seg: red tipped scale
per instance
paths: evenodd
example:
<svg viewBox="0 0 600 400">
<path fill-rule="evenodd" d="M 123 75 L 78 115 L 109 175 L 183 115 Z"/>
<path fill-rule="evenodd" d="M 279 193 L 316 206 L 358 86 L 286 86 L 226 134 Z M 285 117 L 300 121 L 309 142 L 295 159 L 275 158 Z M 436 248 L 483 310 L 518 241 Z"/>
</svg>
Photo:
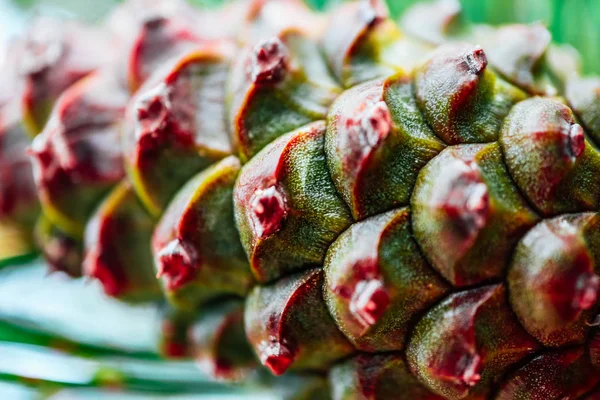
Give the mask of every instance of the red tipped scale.
<svg viewBox="0 0 600 400">
<path fill-rule="evenodd" d="M 168 359 L 183 360 L 189 360 L 192 356 L 192 345 L 189 334 L 195 315 L 173 308 L 169 304 L 161 303 L 159 307 L 160 314 L 157 323 L 157 329 L 159 332 L 159 338 L 158 349 L 160 354 Z"/>
<path fill-rule="evenodd" d="M 503 163 L 503 156 L 498 144 L 485 145 L 464 145 L 449 147 L 436 156 L 421 170 L 411 199 L 412 221 L 415 237 L 434 268 L 454 285 L 463 286 L 503 277 L 511 259 L 512 251 L 519 240 L 536 222 L 538 217 L 530 208 L 513 183 Z"/>
<path fill-rule="evenodd" d="M 445 174 L 439 181 L 439 185 L 434 188 L 431 200 L 431 206 L 438 209 L 445 214 L 460 234 L 457 240 L 463 243 L 455 243 L 460 247 L 470 247 L 479 233 L 486 225 L 490 214 L 489 195 L 487 187 L 482 178 L 481 173 L 474 160 L 458 160 L 445 167 Z"/>
<path fill-rule="evenodd" d="M 442 400 L 446 398 L 430 391 L 411 373 L 406 364 L 401 353 L 391 353 L 362 353 L 339 363 L 332 368 L 329 373 L 329 380 L 331 388 L 331 395 L 334 400 L 370 400 L 389 399 L 404 398 L 413 400 Z"/>
<path fill-rule="evenodd" d="M 268 282 L 288 273 L 298 271 L 323 262 L 328 245 L 350 224 L 350 215 L 344 203 L 337 193 L 328 172 L 324 155 L 323 143 L 325 132 L 325 122 L 319 121 L 300 128 L 281 137 L 270 144 L 243 167 L 234 189 L 234 201 L 236 220 L 242 243 L 250 262 L 250 266 L 257 280 L 261 282 Z M 300 230 L 303 234 L 297 235 Z"/>
<path fill-rule="evenodd" d="M 166 283 L 168 290 L 176 290 L 194 279 L 196 275 L 196 270 L 198 267 L 198 262 L 196 252 L 194 248 L 179 240 L 175 239 L 167 244 L 156 256 L 156 261 L 158 265 L 157 278 L 162 278 L 166 279 Z"/>
<path fill-rule="evenodd" d="M 178 22 L 160 17 L 154 17 L 143 22 L 141 31 L 134 43 L 130 54 L 128 67 L 129 75 L 129 85 L 132 92 L 139 88 L 160 65 L 192 48 L 196 47 L 200 44 L 200 40 L 194 33 L 189 26 L 178 26 Z"/>
<path fill-rule="evenodd" d="M 411 68 L 415 58 L 421 56 L 424 49 L 415 45 L 402 48 L 402 36 L 395 23 L 390 19 L 387 7 L 384 1 L 378 0 L 363 0 L 344 3 L 332 11 L 331 15 L 323 41 L 323 47 L 332 71 L 344 87 L 351 87 L 370 80 L 390 76 L 397 72 L 405 71 Z"/>
<path fill-rule="evenodd" d="M 514 104 L 526 97 L 525 93 L 497 78 L 495 74 L 487 68 L 488 60 L 485 52 L 481 47 L 462 42 L 445 44 L 433 51 L 428 61 L 416 69 L 414 81 L 417 104 L 434 131 L 445 143 L 450 144 L 491 142 L 496 140 L 503 120 Z"/>
<path fill-rule="evenodd" d="M 292 346 L 273 340 L 266 340 L 259 343 L 257 349 L 261 363 L 265 366 L 275 375 L 279 376 L 286 372 L 294 360 L 295 356 L 294 351 Z"/>
<path fill-rule="evenodd" d="M 387 309 L 390 303 L 390 294 L 379 272 L 378 263 L 375 259 L 358 260 L 350 268 L 354 274 L 348 278 L 346 282 L 339 284 L 330 283 L 330 290 L 346 302 L 350 313 L 362 327 L 365 330 L 376 324 L 381 318 Z"/>
<path fill-rule="evenodd" d="M 324 370 L 333 362 L 351 353 L 353 348 L 335 325 L 322 301 L 321 288 L 323 277 L 322 270 L 312 269 L 305 272 L 288 276 L 271 285 L 255 287 L 247 299 L 245 313 L 245 330 L 249 341 L 261 362 L 275 374 L 280 375 L 290 369 Z"/>
<path fill-rule="evenodd" d="M 457 117 L 463 113 L 470 112 L 469 107 L 478 90 L 487 66 L 487 58 L 483 50 L 479 47 L 464 43 L 442 45 L 432 53 L 431 57 L 422 67 L 417 70 L 415 78 L 415 90 L 417 101 L 426 118 L 438 136 L 448 144 L 457 144 L 463 142 L 478 141 L 471 136 L 475 133 L 465 132 L 462 127 L 456 125 Z M 494 138 L 493 132 L 485 132 L 483 140 L 488 141 Z"/>
<path fill-rule="evenodd" d="M 123 132 L 123 144 L 128 174 L 140 198 L 152 215 L 158 217 L 176 192 L 195 174 L 231 153 L 231 146 L 226 131 L 224 118 L 225 110 L 224 100 L 228 61 L 234 50 L 230 42 L 222 42 L 207 44 L 176 59 L 139 90 L 128 106 Z"/>
<path fill-rule="evenodd" d="M 105 292 L 108 296 L 117 297 L 123 294 L 127 288 L 127 285 L 125 275 L 119 271 L 114 269 L 114 266 L 110 263 L 105 262 L 100 254 L 96 251 L 89 251 L 83 261 L 83 268 L 85 272 L 85 275 L 98 280 L 101 284 Z"/>
<path fill-rule="evenodd" d="M 505 78 L 516 85 L 533 94 L 551 96 L 556 95 L 556 89 L 548 79 L 538 72 L 551 40 L 551 35 L 547 28 L 540 23 L 536 23 L 529 25 L 516 24 L 504 26 L 499 28 L 487 36 L 483 35 L 482 39 L 483 45 L 488 53 L 491 65 Z"/>
<path fill-rule="evenodd" d="M 189 357 L 189 345 L 185 339 L 178 338 L 178 336 L 180 327 L 172 320 L 164 319 L 160 327 L 162 341 L 160 350 L 162 355 L 170 359 L 185 359 Z"/>
<path fill-rule="evenodd" d="M 480 357 L 475 348 L 474 343 L 470 342 L 471 338 L 469 341 L 458 341 L 452 342 L 447 350 L 449 354 L 441 363 L 430 366 L 435 372 L 440 379 L 446 381 L 450 384 L 466 389 L 476 386 L 481 379 L 482 362 Z"/>
<path fill-rule="evenodd" d="M 100 31 L 93 28 L 83 26 L 75 22 L 55 20 L 47 17 L 35 19 L 31 25 L 25 38 L 15 52 L 20 64 L 18 71 L 26 84 L 22 96 L 23 122 L 30 135 L 35 136 L 42 130 L 54 103 L 64 90 L 81 78 L 100 68 L 111 64 L 114 60 L 114 54 L 105 35 Z"/>
<path fill-rule="evenodd" d="M 333 172 L 333 177 L 338 188 L 353 211 L 354 217 L 359 218 L 364 217 L 366 213 L 363 209 L 368 204 L 360 204 L 363 196 L 361 185 L 362 175 L 367 173 L 371 164 L 386 143 L 386 139 L 392 134 L 393 124 L 389 108 L 383 99 L 383 82 L 369 82 L 345 93 L 334 103 L 331 120 L 332 124 L 328 128 L 328 132 L 326 148 L 328 152 L 328 162 Z"/>
<path fill-rule="evenodd" d="M 249 72 L 251 80 L 257 84 L 271 84 L 280 82 L 283 78 L 286 71 L 289 60 L 288 50 L 278 37 L 272 37 L 272 38 L 264 40 L 256 45 L 253 50 L 253 54 L 250 60 Z"/>
<path fill-rule="evenodd" d="M 432 54 L 431 58 L 424 66 L 422 71 L 418 77 L 416 77 L 418 90 L 417 97 L 428 96 L 429 86 L 422 86 L 419 81 L 424 85 L 441 84 L 434 78 L 441 78 L 444 85 L 440 88 L 453 96 L 453 101 L 457 102 L 455 107 L 459 107 L 473 94 L 488 63 L 486 54 L 481 47 L 459 42 L 458 44 L 446 45 L 442 46 Z M 427 110 L 427 103 L 424 103 Z"/>
<path fill-rule="evenodd" d="M 352 269 L 355 275 L 351 281 L 343 285 L 337 285 L 332 288 L 332 292 L 348 302 L 348 309 L 350 313 L 363 328 L 367 329 L 378 322 L 386 310 L 390 302 L 388 290 L 385 287 L 381 277 L 377 275 L 377 262 L 373 260 L 367 262 L 362 261 L 355 264 Z"/>
<path fill-rule="evenodd" d="M 445 146 L 432 132 L 417 107 L 413 92 L 413 86 L 409 78 L 400 74 L 384 80 L 375 80 L 353 87 L 338 97 L 330 109 L 325 146 L 329 170 L 338 190 L 348 205 L 355 219 L 360 220 L 400 206 L 408 204 L 419 170 Z"/>
<path fill-rule="evenodd" d="M 276 186 L 271 186 L 264 189 L 257 189 L 252 196 L 250 200 L 250 209 L 252 225 L 255 233 L 259 238 L 267 237 L 280 230 L 287 214 L 286 197 Z"/>
<path fill-rule="evenodd" d="M 119 125 L 123 116 L 128 96 L 112 74 L 107 71 L 102 71 L 91 75 L 72 86 L 60 97 L 48 123 L 41 134 L 32 142 L 30 153 L 34 167 L 34 174 L 45 214 L 49 219 L 63 230 L 76 237 L 81 235 L 84 224 L 103 195 L 124 176 L 119 138 Z"/>
<path fill-rule="evenodd" d="M 102 250 L 103 243 L 110 240 L 109 238 L 116 230 L 114 225 L 115 221 L 110 219 L 101 220 L 101 218 L 94 218 L 88 223 L 86 239 L 88 246 L 82 266 L 85 275 L 98 280 L 101 284 L 106 294 L 110 296 L 116 297 L 124 293 L 128 285 L 127 278 L 124 271 L 110 261 L 113 260 L 106 260 L 107 253 Z"/>
<path fill-rule="evenodd" d="M 470 74 L 474 76 L 479 76 L 484 70 L 487 66 L 488 63 L 487 58 L 483 50 L 479 47 L 475 47 L 472 51 L 464 53 L 462 56 L 462 60 L 459 65 L 466 67 L 466 71 Z"/>
<path fill-rule="evenodd" d="M 132 161 L 138 168 L 143 169 L 151 167 L 154 159 L 160 155 L 161 148 L 167 146 L 172 142 L 175 147 L 194 148 L 194 135 L 196 127 L 195 105 L 192 98 L 194 94 L 190 75 L 194 65 L 193 55 L 187 58 L 183 60 L 183 66 L 178 66 L 164 81 L 155 85 L 151 85 L 145 90 L 140 91 L 131 110 L 136 122 L 134 135 L 137 142 Z"/>
<path fill-rule="evenodd" d="M 508 169 L 516 184 L 533 205 L 545 215 L 552 216 L 563 213 L 597 210 L 600 203 L 600 183 L 596 180 L 587 178 L 600 173 L 600 154 L 586 141 L 583 129 L 575 120 L 572 110 L 557 99 L 538 97 L 534 97 L 515 105 L 503 124 L 500 140 Z"/>
<path fill-rule="evenodd" d="M 388 136 L 392 128 L 392 121 L 389 108 L 384 101 L 379 101 L 366 109 L 361 119 L 360 130 L 368 147 L 374 147 Z"/>
<path fill-rule="evenodd" d="M 497 378 L 507 372 L 513 365 L 532 353 L 539 347 L 536 341 L 524 331 L 512 313 L 505 298 L 506 294 L 504 287 L 500 285 L 490 285 L 453 294 L 425 314 L 412 333 L 407 349 L 407 357 L 410 368 L 423 383 L 432 391 L 449 399 L 476 398 L 487 398 L 491 392 Z"/>
<path fill-rule="evenodd" d="M 99 280 L 108 295 L 131 301 L 147 301 L 163 298 L 158 284 L 155 278 L 150 245 L 152 225 L 152 220 L 139 202 L 128 182 L 122 182 L 113 189 L 109 196 L 105 198 L 88 223 L 85 230 L 85 257 L 82 267 L 85 275 Z"/>
<path fill-rule="evenodd" d="M 593 77 L 573 78 L 569 79 L 565 89 L 565 95 L 570 106 L 580 119 L 582 124 L 586 127 L 587 133 L 594 143 L 600 143 L 600 77 L 594 75 Z"/>
<path fill-rule="evenodd" d="M 451 298 L 458 298 L 453 303 L 451 315 L 445 316 L 450 322 L 450 331 L 443 336 L 449 336 L 441 343 L 436 343 L 440 347 L 429 349 L 429 353 L 420 353 L 415 351 L 414 345 L 419 346 L 420 335 L 412 339 L 417 341 L 412 342 L 408 350 L 408 356 L 414 372 L 420 377 L 430 384 L 431 389 L 450 398 L 463 398 L 481 379 L 481 373 L 483 366 L 481 356 L 477 347 L 474 324 L 479 308 L 492 297 L 493 290 L 477 290 L 477 295 L 473 294 L 473 299 L 462 298 L 459 294 Z M 424 361 L 428 372 L 423 372 L 421 364 Z M 431 358 L 425 361 L 423 357 Z"/>
<path fill-rule="evenodd" d="M 373 153 L 390 134 L 393 127 L 390 112 L 386 103 L 382 100 L 377 98 L 378 93 L 373 96 L 372 95 L 365 98 L 356 111 L 357 114 L 349 114 L 340 116 L 340 120 L 341 128 L 348 132 L 343 132 L 349 143 L 346 143 L 353 152 L 353 155 L 345 159 L 346 163 L 344 167 L 352 171 L 357 174 Z"/>
<path fill-rule="evenodd" d="M 442 297 L 448 290 L 446 283 L 426 264 L 410 231 L 410 213 L 406 207 L 369 218 L 354 224 L 339 236 L 329 249 L 324 264 L 325 281 L 324 298 L 330 313 L 342 331 L 358 349 L 369 352 L 380 351 L 395 351 L 404 349 L 406 337 L 418 317 Z"/>
<path fill-rule="evenodd" d="M 157 86 L 138 98 L 136 106 L 137 116 L 139 123 L 137 127 L 136 134 L 138 138 L 139 144 L 135 158 L 135 162 L 139 163 L 143 163 L 147 153 L 152 154 L 162 143 L 161 133 L 168 128 L 169 118 L 169 113 L 172 105 L 169 99 L 169 91 L 165 85 L 157 85 Z M 182 139 L 185 145 L 190 140 L 184 137 Z M 179 132 L 176 129 L 175 133 Z"/>
<path fill-rule="evenodd" d="M 585 340 L 589 327 L 588 323 L 595 316 L 600 305 L 597 301 L 600 287 L 600 278 L 597 274 L 598 260 L 594 250 L 598 244 L 597 233 L 599 222 L 598 215 L 588 213 L 563 216 L 542 222 L 527 233 L 516 248 L 512 265 L 508 275 L 511 305 L 522 324 L 529 333 L 546 346 L 558 346 L 581 343 Z"/>
<path fill-rule="evenodd" d="M 114 35 L 115 44 L 121 53 L 121 69 L 126 72 L 123 77 L 132 93 L 139 89 L 146 80 L 158 69 L 175 60 L 185 53 L 201 45 L 206 39 L 198 22 L 201 14 L 184 1 L 178 0 L 130 0 L 121 5 L 109 16 L 107 23 L 108 28 Z"/>
<path fill-rule="evenodd" d="M 357 283 L 350 301 L 350 312 L 366 327 L 374 325 L 381 317 L 386 310 L 390 302 L 390 296 L 380 279 L 372 279 L 368 280 L 362 280 Z"/>
<path fill-rule="evenodd" d="M 241 159 L 245 162 L 278 137 L 313 121 L 325 118 L 330 104 L 339 94 L 339 88 L 331 76 L 322 57 L 317 43 L 311 36 L 313 30 L 276 24 L 277 29 L 267 29 L 268 36 L 261 32 L 249 33 L 251 39 L 247 44 L 248 36 L 241 39 L 246 44 L 232 64 L 228 88 L 228 120 L 233 141 Z M 272 7 L 286 7 L 295 1 L 270 1 L 263 4 L 261 15 Z"/>
<path fill-rule="evenodd" d="M 162 283 L 169 301 L 177 308 L 193 311 L 208 301 L 222 296 L 244 296 L 254 282 L 234 224 L 232 194 L 232 189 L 240 168 L 239 160 L 231 156 L 224 159 L 194 176 L 174 197 L 155 228 L 152 239 L 152 250 L 158 277 Z"/>
<path fill-rule="evenodd" d="M 131 156 L 133 164 L 141 170 L 154 168 L 157 158 L 170 146 L 177 148 L 188 149 L 192 150 L 196 144 L 194 134 L 196 128 L 195 119 L 195 106 L 186 102 L 193 95 L 184 71 L 183 77 L 175 77 L 139 93 L 134 105 L 136 122 L 135 133 L 136 146 Z"/>
<path fill-rule="evenodd" d="M 258 367 L 256 358 L 247 341 L 243 326 L 244 311 L 243 302 L 238 299 L 222 299 L 204 308 L 188 332 L 188 339 L 196 363 L 203 372 L 216 379 L 230 382 L 235 381 L 242 381 Z"/>
<path fill-rule="evenodd" d="M 525 398 L 532 400 L 563 399 L 588 399 L 584 395 L 594 388 L 600 379 L 600 374 L 593 368 L 585 351 L 582 347 L 572 347 L 566 349 L 550 351 L 537 356 L 512 372 L 504 380 L 496 394 L 495 400 L 509 400 Z"/>
</svg>

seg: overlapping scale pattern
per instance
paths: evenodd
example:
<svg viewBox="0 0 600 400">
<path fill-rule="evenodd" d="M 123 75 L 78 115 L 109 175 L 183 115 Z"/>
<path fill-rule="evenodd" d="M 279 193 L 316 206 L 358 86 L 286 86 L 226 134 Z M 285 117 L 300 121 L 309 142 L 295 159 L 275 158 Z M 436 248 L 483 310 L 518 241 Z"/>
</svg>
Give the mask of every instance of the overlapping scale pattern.
<svg viewBox="0 0 600 400">
<path fill-rule="evenodd" d="M 245 311 L 249 340 L 263 364 L 279 375 L 284 368 L 305 370 L 304 358 L 296 359 L 297 352 L 313 348 L 316 338 L 333 349 L 345 342 L 301 308 L 313 303 L 305 298 L 307 276 L 293 272 L 304 267 L 307 274 L 315 274 L 314 265 L 324 265 L 323 297 L 333 319 L 359 355 L 331 370 L 335 399 L 391 398 L 390 387 L 412 393 L 413 398 L 483 399 L 506 396 L 507 374 L 524 372 L 546 348 L 584 343 L 598 308 L 598 266 L 595 219 L 596 151 L 567 105 L 557 98 L 535 97 L 540 91 L 534 66 L 547 48 L 540 26 L 504 27 L 493 40 L 507 39 L 502 48 L 493 48 L 490 65 L 485 49 L 462 41 L 439 46 L 411 75 L 398 64 L 393 68 L 376 52 L 391 47 L 380 2 L 366 2 L 344 6 L 333 15 L 325 49 L 333 72 L 347 90 L 330 106 L 324 142 L 328 179 L 321 178 L 319 166 L 303 155 L 304 164 L 294 167 L 298 144 L 307 135 L 301 128 L 270 143 L 242 168 L 234 193 L 238 227 L 252 265 L 263 265 L 253 271 L 259 282 L 276 280 L 254 291 Z M 312 238 L 309 222 L 298 226 L 296 220 L 306 212 L 298 197 L 311 198 L 312 186 L 317 181 L 324 196 L 332 183 L 355 221 L 333 240 L 321 233 L 320 240 L 327 240 L 324 262 L 304 259 L 307 251 L 321 245 Z M 549 384 L 556 366 L 549 362 L 535 377 L 524 374 L 522 385 Z M 576 363 L 571 368 L 583 375 L 579 396 L 596 384 L 592 369 Z M 521 31 L 527 33 L 527 46 L 512 58 L 503 57 Z M 361 25 L 340 26 L 340 19 L 363 21 L 367 14 L 373 17 Z M 269 248 L 259 244 L 283 236 L 283 245 Z M 323 220 L 343 211 L 331 206 L 321 213 Z M 295 259 L 293 271 L 280 267 L 280 261 Z M 300 173 L 304 180 L 290 179 Z M 315 122 L 304 129 L 313 131 Z"/>
<path fill-rule="evenodd" d="M 600 111 L 596 81 L 578 78 L 559 83 L 556 77 L 568 75 L 546 61 L 547 33 L 540 25 L 456 30 L 456 2 L 440 0 L 412 12 L 405 35 L 389 17 L 382 0 L 351 2 L 331 11 L 328 22 L 295 0 L 271 1 L 251 0 L 215 14 L 240 27 L 237 38 L 228 28 L 210 34 L 188 22 L 208 17 L 185 14 L 185 8 L 146 5 L 151 12 L 126 29 L 132 5 L 124 5 L 108 23 L 117 38 L 127 36 L 127 68 L 113 66 L 119 90 L 136 89 L 125 111 L 118 99 L 107 105 L 91 95 L 99 72 L 72 86 L 58 101 L 48 125 L 32 147 L 37 181 L 45 216 L 38 225 L 39 242 L 55 269 L 99 278 L 108 294 L 128 300 L 166 299 L 162 349 L 167 357 L 195 356 L 202 370 L 220 379 L 239 380 L 263 373 L 257 364 L 303 389 L 282 391 L 283 398 L 384 399 L 531 399 L 596 398 L 600 377 L 598 318 L 600 283 L 600 157 L 597 128 Z M 58 173 L 65 175 L 63 191 L 45 182 Z M 76 124 L 92 110 L 98 111 L 97 124 Z M 166 61 L 152 52 L 166 47 L 174 51 Z M 89 149 L 110 157 L 88 158 Z M 120 141 L 111 139 L 119 122 Z M 565 86 L 565 97 L 553 97 Z M 94 165 L 74 168 L 91 159 Z M 418 20 L 426 25 L 419 36 Z M 483 47 L 469 43 L 474 37 Z"/>
</svg>

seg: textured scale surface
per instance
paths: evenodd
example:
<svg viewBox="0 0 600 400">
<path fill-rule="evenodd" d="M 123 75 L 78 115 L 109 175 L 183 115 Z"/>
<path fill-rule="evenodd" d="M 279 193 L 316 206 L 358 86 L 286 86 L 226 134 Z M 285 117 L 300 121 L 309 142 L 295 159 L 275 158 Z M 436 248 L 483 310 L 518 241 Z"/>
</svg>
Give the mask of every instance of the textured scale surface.
<svg viewBox="0 0 600 400">
<path fill-rule="evenodd" d="M 46 40 L 35 33 L 17 45 L 21 65 L 7 65 L 0 83 L 0 217 L 30 232 L 37 218 L 34 237 L 52 269 L 99 280 L 107 294 L 125 301 L 161 303 L 160 350 L 167 358 L 194 358 L 202 372 L 223 381 L 267 380 L 282 399 L 385 400 L 545 400 L 600 399 L 600 88 L 598 77 L 580 77 L 573 61 L 550 52 L 550 34 L 539 24 L 500 27 L 461 26 L 458 1 L 440 0 L 415 6 L 397 25 L 381 0 L 349 1 L 323 15 L 310 10 L 299 0 L 248 0 L 216 10 L 197 10 L 180 1 L 131 0 L 118 7 L 105 23 L 104 31 L 117 45 L 107 47 L 100 36 L 97 53 L 89 57 L 71 30 L 97 32 L 77 25 L 54 26 Z M 34 168 L 27 168 L 27 131 L 37 136 L 28 149 Z"/>
</svg>

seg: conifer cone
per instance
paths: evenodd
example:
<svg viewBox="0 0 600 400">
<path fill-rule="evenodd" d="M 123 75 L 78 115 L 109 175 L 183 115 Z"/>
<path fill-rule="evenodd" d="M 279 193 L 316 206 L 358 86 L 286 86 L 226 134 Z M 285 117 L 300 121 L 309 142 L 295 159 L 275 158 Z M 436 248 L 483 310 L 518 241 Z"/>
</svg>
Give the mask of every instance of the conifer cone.
<svg viewBox="0 0 600 400">
<path fill-rule="evenodd" d="M 194 358 L 200 369 L 218 380 L 263 382 L 283 399 L 385 400 L 492 399 L 597 399 L 600 386 L 600 109 L 598 77 L 581 77 L 576 56 L 552 44 L 550 34 L 540 24 L 493 27 L 463 24 L 457 0 L 442 0 L 416 5 L 396 24 L 381 0 L 350 1 L 321 15 L 297 0 L 249 0 L 214 10 L 197 10 L 180 1 L 132 0 L 120 6 L 103 25 L 109 39 L 118 42 L 99 63 L 92 56 L 80 67 L 76 36 L 39 44 L 35 66 L 14 82 L 16 96 L 0 97 L 0 172 L 8 177 L 0 188 L 0 215 L 28 227 L 37 217 L 34 185 L 28 169 L 20 176 L 27 140 L 19 121 L 40 134 L 29 148 L 42 212 L 35 236 L 52 269 L 99 279 L 107 294 L 125 301 L 153 302 L 162 309 L 160 352 L 168 358 Z"/>
</svg>

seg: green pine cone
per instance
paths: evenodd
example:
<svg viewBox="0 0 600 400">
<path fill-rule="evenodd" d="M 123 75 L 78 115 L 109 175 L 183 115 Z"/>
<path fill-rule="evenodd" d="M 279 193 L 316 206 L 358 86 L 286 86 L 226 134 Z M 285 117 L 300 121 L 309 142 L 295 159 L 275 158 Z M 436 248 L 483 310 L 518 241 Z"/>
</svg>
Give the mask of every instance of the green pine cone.
<svg viewBox="0 0 600 400">
<path fill-rule="evenodd" d="M 151 302 L 162 310 L 158 330 L 160 352 L 167 358 L 194 359 L 202 371 L 218 380 L 253 381 L 284 399 L 386 400 L 491 399 L 596 399 L 600 386 L 600 223 L 600 105 L 597 77 L 582 77 L 577 55 L 552 43 L 548 31 L 540 24 L 494 27 L 464 23 L 457 0 L 442 0 L 416 5 L 396 24 L 381 0 L 349 1 L 324 13 L 312 11 L 299 0 L 247 0 L 212 10 L 197 10 L 181 1 L 129 1 L 118 7 L 105 23 L 101 42 L 116 43 L 89 55 L 74 32 L 102 30 L 65 24 L 60 34 L 17 52 L 28 73 L 20 74 L 9 64 L 0 85 L 9 95 L 0 94 L 0 228 L 14 223 L 25 236 L 38 216 L 33 181 L 43 210 L 35 237 L 53 269 L 98 278 L 108 295 L 127 301 Z M 38 135 L 31 146 L 33 174 L 24 164 L 27 140 L 20 123 Z"/>
</svg>

